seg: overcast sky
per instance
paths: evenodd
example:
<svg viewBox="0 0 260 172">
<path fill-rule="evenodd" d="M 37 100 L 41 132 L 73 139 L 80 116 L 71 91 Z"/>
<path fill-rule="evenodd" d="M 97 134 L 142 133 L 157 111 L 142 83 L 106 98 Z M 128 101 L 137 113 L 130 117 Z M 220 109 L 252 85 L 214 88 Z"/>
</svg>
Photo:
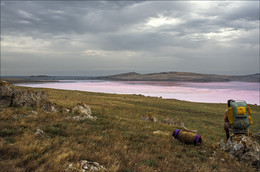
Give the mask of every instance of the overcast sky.
<svg viewBox="0 0 260 172">
<path fill-rule="evenodd" d="M 259 1 L 211 1 L 207 2 L 197 1 L 103 1 L 14 1 L 1 1 L 1 75 L 84 75 L 88 76 L 99 75 L 105 75 L 126 72 L 133 72 L 144 73 L 174 71 L 239 75 L 259 73 Z"/>
</svg>

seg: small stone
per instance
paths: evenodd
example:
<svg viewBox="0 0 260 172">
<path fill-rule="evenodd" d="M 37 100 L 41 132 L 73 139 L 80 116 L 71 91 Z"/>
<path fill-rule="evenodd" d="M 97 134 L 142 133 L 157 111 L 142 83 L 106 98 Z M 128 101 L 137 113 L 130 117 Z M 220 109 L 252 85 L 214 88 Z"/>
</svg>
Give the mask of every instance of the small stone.
<svg viewBox="0 0 260 172">
<path fill-rule="evenodd" d="M 104 171 L 105 169 L 104 167 L 97 162 L 93 162 L 85 160 L 82 160 L 77 163 L 70 163 L 65 170 L 66 171 L 71 171 L 71 170 L 75 171 L 79 171 L 83 172 L 88 171 Z"/>
<path fill-rule="evenodd" d="M 41 136 L 45 133 L 40 129 L 37 129 L 36 133 L 34 134 L 37 136 Z"/>
<path fill-rule="evenodd" d="M 71 168 L 73 165 L 71 162 L 68 166 L 68 168 Z"/>
<path fill-rule="evenodd" d="M 184 123 L 182 121 L 173 119 L 171 118 L 165 118 L 167 119 L 163 119 L 161 122 L 165 124 L 176 126 L 184 128 L 182 127 L 184 127 Z"/>
<path fill-rule="evenodd" d="M 38 115 L 38 112 L 36 111 L 31 111 L 31 114 L 34 115 Z"/>
<path fill-rule="evenodd" d="M 213 151 L 212 155 L 213 157 L 216 153 L 216 151 Z"/>
<path fill-rule="evenodd" d="M 97 167 L 99 167 L 101 165 L 97 162 L 93 162 L 93 164 Z"/>
<path fill-rule="evenodd" d="M 83 169 L 88 170 L 89 168 L 88 169 L 88 164 L 87 163 L 82 166 Z"/>
<path fill-rule="evenodd" d="M 69 113 L 71 111 L 69 109 L 65 108 L 62 110 L 66 113 Z"/>
<path fill-rule="evenodd" d="M 27 117 L 30 115 L 26 113 L 23 114 L 21 114 L 17 115 L 19 114 L 15 114 L 14 113 L 13 118 L 18 119 L 22 118 Z"/>
<path fill-rule="evenodd" d="M 93 166 L 90 168 L 94 171 L 98 171 L 98 168 L 94 166 Z"/>
<path fill-rule="evenodd" d="M 57 111 L 54 106 L 49 107 L 51 108 L 50 111 L 55 112 Z"/>
<path fill-rule="evenodd" d="M 156 122 L 159 120 L 151 115 L 143 115 L 145 116 L 141 116 L 141 120 L 148 121 Z"/>
</svg>

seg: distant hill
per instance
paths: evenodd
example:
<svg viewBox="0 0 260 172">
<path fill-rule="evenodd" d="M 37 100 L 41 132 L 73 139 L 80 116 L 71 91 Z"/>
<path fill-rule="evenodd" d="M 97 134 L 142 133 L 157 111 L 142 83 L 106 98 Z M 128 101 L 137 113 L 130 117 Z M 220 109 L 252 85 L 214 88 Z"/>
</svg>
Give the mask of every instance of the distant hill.
<svg viewBox="0 0 260 172">
<path fill-rule="evenodd" d="M 48 77 L 50 76 L 44 75 L 32 75 L 29 77 Z"/>
<path fill-rule="evenodd" d="M 141 74 L 133 72 L 129 72 L 131 73 L 125 73 L 113 75 L 96 77 L 95 79 L 109 80 L 126 81 L 181 81 L 186 82 L 184 81 L 195 82 L 224 82 L 233 81 L 254 82 L 260 82 L 259 78 L 260 74 L 260 73 L 250 75 L 238 76 L 219 75 L 213 74 L 202 74 L 198 73 L 178 72 L 163 72 L 159 73 Z"/>
</svg>

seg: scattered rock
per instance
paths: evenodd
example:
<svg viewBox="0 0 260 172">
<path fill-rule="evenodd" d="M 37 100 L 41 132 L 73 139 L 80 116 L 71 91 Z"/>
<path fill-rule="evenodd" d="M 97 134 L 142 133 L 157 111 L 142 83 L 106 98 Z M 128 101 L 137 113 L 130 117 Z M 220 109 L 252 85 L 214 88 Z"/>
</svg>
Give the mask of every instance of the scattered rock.
<svg viewBox="0 0 260 172">
<path fill-rule="evenodd" d="M 81 102 L 79 102 L 76 106 L 72 108 L 71 113 L 75 114 L 75 116 L 69 117 L 67 118 L 70 118 L 74 120 L 82 120 L 89 119 L 94 121 L 98 118 L 96 116 L 92 116 L 91 109 L 85 104 Z"/>
<path fill-rule="evenodd" d="M 21 114 L 15 114 L 14 113 L 13 118 L 18 119 L 26 117 L 37 117 L 38 116 L 38 112 L 33 110 L 30 112 L 29 112 Z"/>
<path fill-rule="evenodd" d="M 66 108 L 63 108 L 63 112 L 68 113 L 70 112 L 70 110 Z"/>
<path fill-rule="evenodd" d="M 91 111 L 89 107 L 90 106 L 88 106 L 85 104 L 81 102 L 80 102 L 74 107 L 73 107 L 71 111 L 73 112 L 71 113 L 86 115 L 92 115 Z"/>
<path fill-rule="evenodd" d="M 44 102 L 41 106 L 42 110 L 46 113 L 57 112 L 61 110 L 63 108 L 59 106 L 55 103 L 48 101 Z"/>
<path fill-rule="evenodd" d="M 217 151 L 213 151 L 212 156 L 215 156 L 216 152 Z"/>
<path fill-rule="evenodd" d="M 260 131 L 257 132 L 259 133 L 253 134 L 253 138 L 260 144 Z"/>
<path fill-rule="evenodd" d="M 175 126 L 184 128 L 184 123 L 182 121 L 173 119 L 171 117 L 170 119 L 168 118 L 164 119 L 161 121 L 161 122 L 166 124 Z"/>
<path fill-rule="evenodd" d="M 89 119 L 94 121 L 98 118 L 96 116 L 92 116 L 91 109 L 85 104 L 81 102 L 80 102 L 74 107 L 70 110 L 59 105 L 55 103 L 47 101 L 47 94 L 43 91 L 36 91 L 26 90 L 28 91 L 17 90 L 13 89 L 9 83 L 1 80 L 0 85 L 0 108 L 13 107 L 11 106 L 20 107 L 35 107 L 39 105 L 45 113 L 61 112 L 64 113 L 73 113 L 74 116 L 68 118 L 76 120 L 82 120 Z M 35 111 L 30 112 L 32 113 L 26 113 L 17 115 L 17 114 L 12 117 L 16 118 L 21 118 L 31 116 L 35 116 L 39 114 Z"/>
<path fill-rule="evenodd" d="M 151 115 L 143 115 L 145 116 L 141 116 L 141 120 L 147 121 L 156 122 L 159 120 Z"/>
<path fill-rule="evenodd" d="M 68 172 L 73 171 L 86 172 L 91 171 L 89 172 L 101 171 L 105 171 L 106 169 L 101 165 L 97 162 L 93 162 L 85 160 L 81 160 L 80 162 L 76 163 L 70 163 L 65 171 Z"/>
<path fill-rule="evenodd" d="M 37 136 L 41 136 L 45 133 L 40 129 L 37 129 L 36 133 L 34 134 Z"/>
<path fill-rule="evenodd" d="M 233 158 L 237 158 L 237 159 L 246 163 L 250 165 L 257 166 L 259 166 L 260 162 L 260 146 L 258 142 L 252 137 L 245 135 L 233 135 L 235 136 L 231 136 L 229 140 L 228 140 L 226 144 L 223 139 L 220 142 L 220 146 L 222 150 L 228 152 L 229 156 Z"/>
<path fill-rule="evenodd" d="M 59 112 L 64 113 L 70 113 L 70 110 L 64 107 L 53 102 L 47 101 L 45 101 L 45 102 L 41 104 L 41 107 L 44 112 L 47 113 Z"/>
<path fill-rule="evenodd" d="M 22 118 L 27 117 L 30 115 L 26 113 L 22 114 L 15 114 L 14 113 L 13 118 L 18 119 Z"/>
<path fill-rule="evenodd" d="M 31 110 L 31 114 L 34 115 L 38 115 L 38 112 L 33 110 L 32 112 Z"/>
<path fill-rule="evenodd" d="M 77 121 L 86 120 L 84 119 L 89 119 L 95 121 L 96 119 L 96 117 L 91 116 L 80 115 L 76 116 L 68 117 L 68 119 L 72 119 Z"/>
</svg>

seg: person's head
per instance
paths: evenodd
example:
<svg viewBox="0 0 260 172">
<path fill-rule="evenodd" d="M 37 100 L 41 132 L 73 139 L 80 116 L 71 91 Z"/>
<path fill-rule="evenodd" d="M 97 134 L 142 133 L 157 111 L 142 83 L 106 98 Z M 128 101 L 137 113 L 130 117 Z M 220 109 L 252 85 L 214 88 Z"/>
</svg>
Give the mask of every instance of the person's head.
<svg viewBox="0 0 260 172">
<path fill-rule="evenodd" d="M 230 107 L 230 102 L 235 101 L 232 99 L 228 100 L 227 103 L 228 107 Z"/>
</svg>

